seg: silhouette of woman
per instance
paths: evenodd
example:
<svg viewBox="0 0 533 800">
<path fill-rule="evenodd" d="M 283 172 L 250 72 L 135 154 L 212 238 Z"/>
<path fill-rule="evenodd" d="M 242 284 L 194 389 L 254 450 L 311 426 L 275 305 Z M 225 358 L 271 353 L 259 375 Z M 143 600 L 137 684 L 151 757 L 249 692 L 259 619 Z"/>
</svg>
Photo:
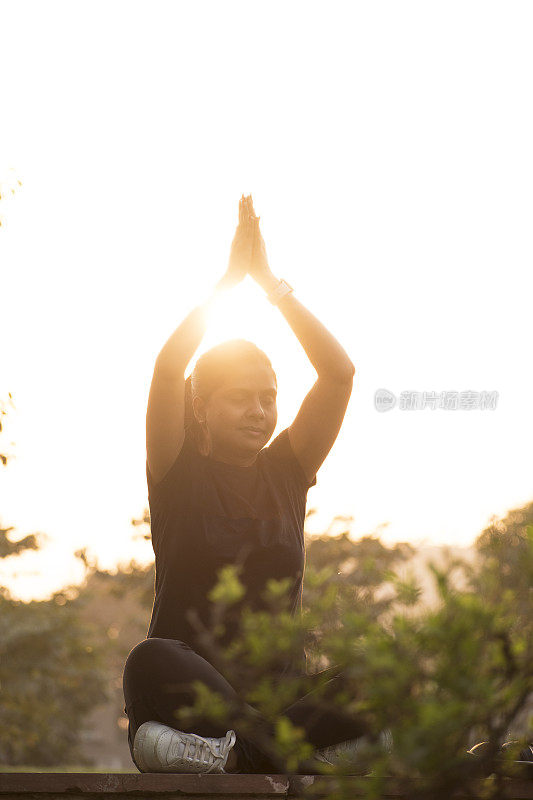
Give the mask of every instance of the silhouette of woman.
<svg viewBox="0 0 533 800">
<path fill-rule="evenodd" d="M 184 730 L 177 726 L 176 709 L 194 703 L 193 681 L 199 680 L 231 704 L 238 697 L 229 677 L 212 666 L 192 617 L 208 626 L 211 606 L 207 596 L 222 564 L 241 564 L 247 604 L 254 609 L 261 608 L 261 591 L 269 578 L 290 578 L 289 612 L 300 611 L 305 554 L 303 529 L 308 488 L 316 484 L 316 474 L 337 438 L 351 394 L 355 369 L 343 348 L 318 319 L 294 296 L 293 288 L 273 275 L 250 195 L 239 201 L 239 221 L 231 248 L 228 268 L 209 299 L 191 311 L 164 345 L 156 360 L 147 406 L 147 479 L 156 574 L 154 602 L 147 637 L 128 654 L 123 673 L 125 712 L 129 717 L 128 740 L 133 761 L 141 772 L 280 772 L 280 761 L 248 731 L 202 718 Z M 215 298 L 239 282 L 249 273 L 288 322 L 318 375 L 292 423 L 267 446 L 277 424 L 277 378 L 267 355 L 248 340 L 229 340 L 201 355 L 187 381 L 183 376 L 206 330 L 208 309 Z M 296 725 L 304 727 L 307 740 L 319 750 L 364 734 L 364 726 L 337 708 L 316 711 L 311 691 L 283 712 Z M 276 670 L 280 677 L 306 673 L 304 652 L 296 662 L 280 658 Z M 239 634 L 238 606 L 233 618 L 227 618 L 224 645 Z M 263 733 L 269 727 L 260 713 L 247 705 Z M 332 672 L 331 682 L 343 677 Z"/>
</svg>

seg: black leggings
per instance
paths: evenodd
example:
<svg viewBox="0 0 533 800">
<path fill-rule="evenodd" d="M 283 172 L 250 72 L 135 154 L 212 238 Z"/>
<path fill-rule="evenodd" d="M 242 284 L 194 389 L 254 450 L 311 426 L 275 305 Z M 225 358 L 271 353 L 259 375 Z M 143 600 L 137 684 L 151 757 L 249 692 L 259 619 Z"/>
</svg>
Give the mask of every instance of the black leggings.
<svg viewBox="0 0 533 800">
<path fill-rule="evenodd" d="M 192 681 L 199 680 L 212 690 L 220 694 L 230 708 L 235 709 L 242 700 L 222 674 L 183 641 L 155 637 L 143 640 L 130 651 L 124 667 L 123 682 L 125 710 L 129 720 L 128 741 L 133 762 L 133 743 L 137 729 L 146 721 L 154 720 L 176 729 L 194 733 L 204 737 L 224 737 L 229 729 L 234 729 L 238 737 L 235 746 L 239 770 L 244 773 L 276 773 L 280 771 L 280 763 L 275 754 L 259 735 L 266 736 L 271 746 L 274 736 L 273 726 L 260 712 L 245 704 L 253 722 L 242 725 L 240 720 L 229 717 L 221 722 L 215 722 L 208 719 L 196 719 L 194 724 L 181 725 L 174 713 L 177 709 L 194 704 L 195 694 Z M 304 729 L 306 740 L 317 749 L 359 737 L 365 733 L 366 726 L 363 720 L 356 720 L 331 703 L 321 707 L 320 700 L 325 703 L 327 696 L 324 690 L 320 699 L 312 689 L 282 712 L 294 725 Z M 305 678 L 309 685 L 327 678 L 327 688 L 337 690 L 342 686 L 343 674 L 335 667 Z"/>
</svg>

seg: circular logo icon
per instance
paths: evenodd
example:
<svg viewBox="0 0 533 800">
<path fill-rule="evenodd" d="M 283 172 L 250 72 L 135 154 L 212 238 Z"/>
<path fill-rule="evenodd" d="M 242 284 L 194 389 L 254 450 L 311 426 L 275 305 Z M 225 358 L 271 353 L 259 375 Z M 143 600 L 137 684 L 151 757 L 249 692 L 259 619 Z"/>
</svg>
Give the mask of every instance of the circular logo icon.
<svg viewBox="0 0 533 800">
<path fill-rule="evenodd" d="M 384 412 L 390 410 L 395 406 L 396 402 L 396 398 L 394 394 L 388 390 L 383 388 L 376 391 L 374 397 L 374 403 L 376 410 L 380 412 Z"/>
</svg>

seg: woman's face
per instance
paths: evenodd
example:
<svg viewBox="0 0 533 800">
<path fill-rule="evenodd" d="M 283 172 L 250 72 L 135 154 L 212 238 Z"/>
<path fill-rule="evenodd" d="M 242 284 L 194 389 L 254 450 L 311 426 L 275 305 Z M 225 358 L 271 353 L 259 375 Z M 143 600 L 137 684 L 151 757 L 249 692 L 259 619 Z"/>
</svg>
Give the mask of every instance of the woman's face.
<svg viewBox="0 0 533 800">
<path fill-rule="evenodd" d="M 214 457 L 236 457 L 248 460 L 260 451 L 271 438 L 277 423 L 277 412 L 276 397 L 277 393 L 276 378 L 271 368 L 260 365 L 248 365 L 234 369 L 220 386 L 212 393 L 207 402 L 198 397 L 193 399 L 196 416 L 207 428 L 209 439 L 209 454 Z M 256 433 L 251 428 L 257 429 Z"/>
</svg>

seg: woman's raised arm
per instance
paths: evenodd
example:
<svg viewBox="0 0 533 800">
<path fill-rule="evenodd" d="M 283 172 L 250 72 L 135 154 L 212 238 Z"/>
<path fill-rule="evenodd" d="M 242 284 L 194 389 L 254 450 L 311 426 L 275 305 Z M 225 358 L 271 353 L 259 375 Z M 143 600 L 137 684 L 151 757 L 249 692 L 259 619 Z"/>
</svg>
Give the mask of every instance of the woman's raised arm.
<svg viewBox="0 0 533 800">
<path fill-rule="evenodd" d="M 317 380 L 304 399 L 299 411 L 288 431 L 290 444 L 307 477 L 311 482 L 333 445 L 341 427 L 352 390 L 355 367 L 338 341 L 316 317 L 290 292 L 278 301 L 277 306 L 293 331 L 318 375 Z M 247 210 L 254 227 L 254 247 L 250 274 L 269 295 L 281 283 L 270 270 L 264 241 L 259 229 L 259 218 L 255 216 L 250 198 Z"/>
<path fill-rule="evenodd" d="M 146 442 L 148 467 L 154 483 L 161 481 L 180 453 L 184 438 L 185 381 L 184 376 L 185 370 L 204 336 L 207 325 L 206 303 L 195 307 L 173 333 L 157 357 L 150 388 L 146 419 Z"/>
<path fill-rule="evenodd" d="M 156 359 L 148 400 L 146 420 L 146 440 L 148 468 L 155 483 L 161 481 L 178 456 L 184 441 L 185 383 L 184 373 L 202 340 L 207 328 L 209 312 L 212 303 L 225 290 L 237 284 L 244 278 L 250 263 L 253 240 L 253 229 L 248 215 L 244 215 L 244 196 L 239 203 L 239 222 L 231 248 L 228 268 L 208 299 L 193 309 L 168 339 Z"/>
</svg>

